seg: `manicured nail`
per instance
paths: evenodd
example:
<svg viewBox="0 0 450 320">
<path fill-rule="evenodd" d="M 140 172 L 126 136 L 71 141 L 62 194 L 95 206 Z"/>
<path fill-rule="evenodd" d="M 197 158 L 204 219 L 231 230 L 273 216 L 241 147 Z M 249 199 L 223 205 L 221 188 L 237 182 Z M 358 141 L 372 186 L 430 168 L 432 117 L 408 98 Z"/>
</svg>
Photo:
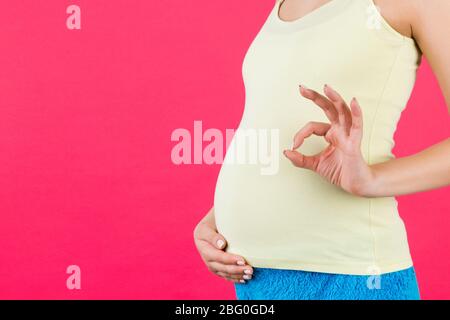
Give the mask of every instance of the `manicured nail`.
<svg viewBox="0 0 450 320">
<path fill-rule="evenodd" d="M 220 238 L 217 242 L 217 246 L 220 248 L 222 248 L 224 246 L 225 242 L 222 240 Z"/>
<path fill-rule="evenodd" d="M 245 262 L 243 260 L 239 260 L 238 259 L 237 264 L 241 266 L 245 265 Z"/>
<path fill-rule="evenodd" d="M 245 272 L 243 273 L 248 274 L 252 274 L 252 270 L 248 269 L 247 269 L 243 271 Z"/>
<path fill-rule="evenodd" d="M 245 283 L 245 280 L 242 280 L 241 278 L 240 283 Z"/>
<path fill-rule="evenodd" d="M 244 275 L 243 278 L 247 280 L 250 280 L 251 279 L 251 275 Z"/>
</svg>

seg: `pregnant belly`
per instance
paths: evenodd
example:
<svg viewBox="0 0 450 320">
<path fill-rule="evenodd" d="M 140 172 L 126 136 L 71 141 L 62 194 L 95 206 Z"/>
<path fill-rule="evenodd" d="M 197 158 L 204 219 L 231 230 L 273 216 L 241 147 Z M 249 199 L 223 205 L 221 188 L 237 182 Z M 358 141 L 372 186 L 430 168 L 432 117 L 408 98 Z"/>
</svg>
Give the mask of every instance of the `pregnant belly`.
<svg viewBox="0 0 450 320">
<path fill-rule="evenodd" d="M 272 127 L 281 128 L 277 157 L 278 166 L 275 174 L 263 175 L 265 164 L 257 164 L 227 162 L 229 155 L 235 155 L 249 150 L 237 148 L 235 138 L 231 143 L 217 180 L 214 198 L 214 209 L 217 229 L 227 240 L 227 251 L 241 255 L 250 261 L 273 261 L 272 266 L 292 266 L 300 263 L 284 264 L 285 261 L 306 261 L 310 263 L 326 265 L 335 263 L 350 264 L 371 263 L 376 251 L 381 261 L 395 261 L 408 258 L 407 242 L 403 223 L 398 214 L 396 200 L 392 197 L 371 199 L 352 195 L 330 183 L 313 171 L 294 167 L 289 160 L 283 156 L 282 150 L 289 146 L 296 126 L 292 124 L 288 126 L 275 123 Z M 326 147 L 324 140 L 319 137 L 310 137 L 298 151 L 307 154 L 314 154 Z M 245 127 L 264 127 L 267 123 L 251 126 L 244 122 Z"/>
<path fill-rule="evenodd" d="M 278 259 L 297 259 L 301 256 L 312 257 L 319 251 L 326 255 L 344 254 L 349 245 L 359 247 L 358 252 L 368 252 L 368 241 L 356 242 L 354 237 L 366 240 L 371 233 L 368 229 L 367 200 L 349 194 L 338 187 L 331 184 L 312 171 L 296 168 L 286 159 L 280 158 L 279 171 L 273 175 L 262 175 L 260 165 L 240 164 L 223 164 L 217 181 L 214 200 L 216 223 L 218 230 L 228 241 L 228 251 L 245 256 L 279 255 Z"/>
</svg>

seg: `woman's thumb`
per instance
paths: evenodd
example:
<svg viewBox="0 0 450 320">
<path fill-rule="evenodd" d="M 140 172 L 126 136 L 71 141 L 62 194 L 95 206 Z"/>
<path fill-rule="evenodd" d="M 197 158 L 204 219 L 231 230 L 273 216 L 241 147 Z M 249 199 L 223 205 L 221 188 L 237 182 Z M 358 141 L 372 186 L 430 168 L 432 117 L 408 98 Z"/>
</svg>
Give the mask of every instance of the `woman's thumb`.
<svg viewBox="0 0 450 320">
<path fill-rule="evenodd" d="M 224 249 L 226 246 L 226 240 L 219 234 L 218 234 L 215 240 L 215 246 L 219 249 Z"/>
</svg>

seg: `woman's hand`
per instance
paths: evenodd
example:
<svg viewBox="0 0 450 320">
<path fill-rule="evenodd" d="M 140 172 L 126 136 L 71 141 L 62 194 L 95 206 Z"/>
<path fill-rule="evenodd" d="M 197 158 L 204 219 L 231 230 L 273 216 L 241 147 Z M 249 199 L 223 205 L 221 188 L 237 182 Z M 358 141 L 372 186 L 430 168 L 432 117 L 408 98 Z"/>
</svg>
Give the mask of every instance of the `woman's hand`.
<svg viewBox="0 0 450 320">
<path fill-rule="evenodd" d="M 194 231 L 194 239 L 197 249 L 206 265 L 208 269 L 215 274 L 235 283 L 239 282 L 244 283 L 252 278 L 253 271 L 252 267 L 246 264 L 244 259 L 240 256 L 224 252 L 226 245 L 226 241 L 223 236 L 218 233 L 215 226 L 210 222 L 201 221 L 196 227 Z"/>
<path fill-rule="evenodd" d="M 341 96 L 329 86 L 325 84 L 324 89 L 325 96 L 313 90 L 300 86 L 300 92 L 302 96 L 312 101 L 324 111 L 331 123 L 310 122 L 297 132 L 294 138 L 292 150 L 285 150 L 284 154 L 295 166 L 311 170 L 317 173 L 332 183 L 353 194 L 363 196 L 367 188 L 373 179 L 372 170 L 363 158 L 361 151 L 361 144 L 363 129 L 362 111 L 356 99 L 352 99 L 349 108 Z M 328 147 L 316 155 L 310 156 L 303 155 L 295 150 L 301 146 L 304 140 L 313 134 L 321 136 L 329 143 Z"/>
</svg>

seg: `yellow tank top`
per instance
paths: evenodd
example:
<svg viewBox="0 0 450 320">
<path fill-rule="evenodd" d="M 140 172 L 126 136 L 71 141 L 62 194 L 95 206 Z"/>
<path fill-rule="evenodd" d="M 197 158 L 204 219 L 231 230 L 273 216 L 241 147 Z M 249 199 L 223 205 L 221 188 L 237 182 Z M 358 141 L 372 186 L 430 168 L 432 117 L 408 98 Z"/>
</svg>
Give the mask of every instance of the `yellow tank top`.
<svg viewBox="0 0 450 320">
<path fill-rule="evenodd" d="M 366 275 L 396 271 L 410 267 L 412 263 L 404 224 L 399 214 L 395 197 L 368 198 L 355 196 L 330 183 L 314 172 L 294 167 L 282 153 L 284 149 L 290 148 L 294 134 L 309 121 L 329 122 L 321 109 L 299 94 L 299 83 L 322 93 L 323 84 L 329 84 L 349 102 L 353 96 L 359 100 L 363 113 L 364 130 L 361 149 L 366 162 L 370 164 L 392 160 L 393 136 L 400 116 L 407 103 L 414 85 L 421 54 L 413 39 L 403 36 L 390 26 L 377 10 L 372 0 L 333 0 L 303 17 L 293 21 L 283 21 L 279 16 L 280 0 L 276 0 L 275 5 L 246 53 L 242 68 L 245 91 L 245 108 L 237 133 L 245 129 L 268 133 L 278 129 L 278 143 L 272 154 L 278 162 L 276 174 L 263 174 L 264 163 L 228 161 L 230 157 L 243 156 L 255 141 L 249 138 L 245 148 L 239 147 L 235 136 L 230 144 L 217 181 L 214 199 L 215 216 L 218 230 L 228 241 L 227 252 L 241 255 L 254 267 L 279 268 L 343 274 Z M 323 137 L 311 136 L 298 150 L 304 154 L 316 154 L 328 145 Z"/>
</svg>

